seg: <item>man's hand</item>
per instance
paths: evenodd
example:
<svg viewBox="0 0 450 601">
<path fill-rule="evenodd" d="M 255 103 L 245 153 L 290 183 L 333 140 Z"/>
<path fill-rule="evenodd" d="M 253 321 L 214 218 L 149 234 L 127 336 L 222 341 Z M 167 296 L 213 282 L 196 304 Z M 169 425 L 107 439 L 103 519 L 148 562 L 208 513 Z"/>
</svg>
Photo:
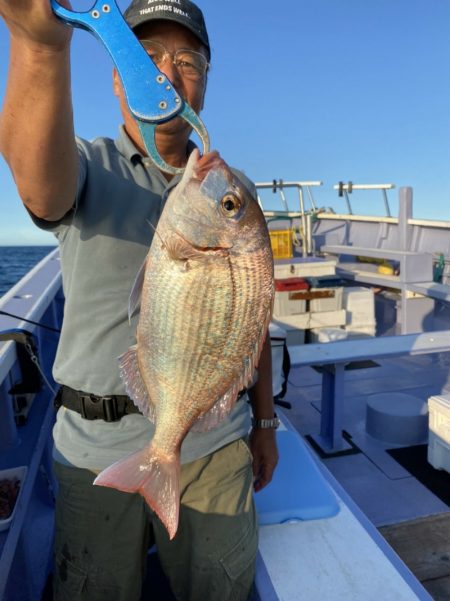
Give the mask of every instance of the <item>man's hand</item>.
<svg viewBox="0 0 450 601">
<path fill-rule="evenodd" d="M 278 452 L 276 442 L 276 435 L 274 429 L 260 429 L 253 429 L 250 435 L 250 449 L 253 455 L 254 489 L 256 493 L 266 486 L 271 480 L 278 461 Z"/>
<path fill-rule="evenodd" d="M 60 50 L 68 47 L 72 33 L 72 28 L 61 23 L 53 13 L 49 0 L 0 0 L 0 16 L 5 22 L 11 34 L 11 38 L 37 51 L 53 50 Z M 69 1 L 65 0 L 60 0 L 60 5 L 70 9 Z"/>
</svg>

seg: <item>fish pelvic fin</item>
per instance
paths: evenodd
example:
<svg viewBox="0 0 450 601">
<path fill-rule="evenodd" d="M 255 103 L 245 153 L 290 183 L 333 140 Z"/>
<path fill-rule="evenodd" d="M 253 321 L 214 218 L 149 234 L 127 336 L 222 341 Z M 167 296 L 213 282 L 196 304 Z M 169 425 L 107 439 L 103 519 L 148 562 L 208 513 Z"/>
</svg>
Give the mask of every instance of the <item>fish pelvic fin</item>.
<svg viewBox="0 0 450 601">
<path fill-rule="evenodd" d="M 254 385 L 255 381 L 255 374 L 263 346 L 268 333 L 268 329 L 271 317 L 272 303 L 265 316 L 256 341 L 253 345 L 248 356 L 243 359 L 240 374 L 227 391 L 222 396 L 218 398 L 210 409 L 206 412 L 198 417 L 191 427 L 191 431 L 196 432 L 205 432 L 214 428 L 222 421 L 226 418 L 233 408 L 241 390 Z"/>
<path fill-rule="evenodd" d="M 208 411 L 198 417 L 191 427 L 191 431 L 196 432 L 206 432 L 216 427 L 220 422 L 224 420 L 233 408 L 240 390 L 238 383 L 235 383 L 224 395 L 220 397 Z"/>
<path fill-rule="evenodd" d="M 145 500 L 148 505 L 158 516 L 168 532 L 170 540 L 174 538 L 178 527 L 180 499 L 180 464 L 178 455 L 164 455 L 152 450 L 151 446 L 116 462 L 101 472 L 94 481 L 94 485 L 98 485 L 112 488 L 129 493 L 139 493 Z"/>
</svg>

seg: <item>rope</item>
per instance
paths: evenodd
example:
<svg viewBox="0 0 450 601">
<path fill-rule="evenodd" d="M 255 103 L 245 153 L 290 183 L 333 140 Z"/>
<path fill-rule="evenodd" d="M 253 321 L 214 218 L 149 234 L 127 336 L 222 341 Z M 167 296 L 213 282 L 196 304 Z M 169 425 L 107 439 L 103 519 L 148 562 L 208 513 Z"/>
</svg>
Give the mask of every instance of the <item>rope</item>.
<svg viewBox="0 0 450 601">
<path fill-rule="evenodd" d="M 56 333 L 60 333 L 62 331 L 59 329 L 57 329 L 32 320 L 30 320 L 20 316 L 6 312 L 7 311 L 0 310 L 0 315 L 4 315 L 10 317 L 22 320 L 23 321 L 37 326 L 42 328 Z"/>
</svg>

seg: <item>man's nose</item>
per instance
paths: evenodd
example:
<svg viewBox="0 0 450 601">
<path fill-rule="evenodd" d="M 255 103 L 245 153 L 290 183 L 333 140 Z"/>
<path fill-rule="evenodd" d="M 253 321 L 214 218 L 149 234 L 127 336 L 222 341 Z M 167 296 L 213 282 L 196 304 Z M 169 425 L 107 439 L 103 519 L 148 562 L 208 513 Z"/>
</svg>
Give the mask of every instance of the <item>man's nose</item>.
<svg viewBox="0 0 450 601">
<path fill-rule="evenodd" d="M 170 81 L 171 81 L 175 88 L 179 85 L 181 81 L 181 77 L 179 71 L 174 63 L 172 56 L 167 56 L 163 64 L 159 67 L 161 72 L 165 74 Z"/>
</svg>

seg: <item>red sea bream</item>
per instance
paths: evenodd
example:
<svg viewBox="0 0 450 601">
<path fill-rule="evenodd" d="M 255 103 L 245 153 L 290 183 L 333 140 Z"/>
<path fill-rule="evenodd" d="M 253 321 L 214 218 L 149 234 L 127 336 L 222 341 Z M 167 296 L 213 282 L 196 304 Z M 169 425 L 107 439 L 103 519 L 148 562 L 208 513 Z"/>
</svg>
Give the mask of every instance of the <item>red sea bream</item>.
<svg viewBox="0 0 450 601">
<path fill-rule="evenodd" d="M 147 447 L 102 471 L 94 483 L 128 492 L 139 492 L 164 523 L 171 539 L 177 531 L 180 499 L 179 483 L 181 443 L 190 429 L 207 430 L 216 426 L 231 411 L 240 390 L 251 383 L 270 321 L 273 299 L 273 262 L 266 222 L 258 203 L 226 167 L 213 167 L 202 181 L 195 176 L 199 154 L 195 150 L 191 155 L 182 179 L 168 197 L 137 285 L 142 284 L 140 315 L 136 335 L 137 343 L 120 358 L 120 368 L 127 392 L 143 413 L 156 424 L 155 435 Z M 138 301 L 134 290 L 131 311 Z"/>
</svg>

